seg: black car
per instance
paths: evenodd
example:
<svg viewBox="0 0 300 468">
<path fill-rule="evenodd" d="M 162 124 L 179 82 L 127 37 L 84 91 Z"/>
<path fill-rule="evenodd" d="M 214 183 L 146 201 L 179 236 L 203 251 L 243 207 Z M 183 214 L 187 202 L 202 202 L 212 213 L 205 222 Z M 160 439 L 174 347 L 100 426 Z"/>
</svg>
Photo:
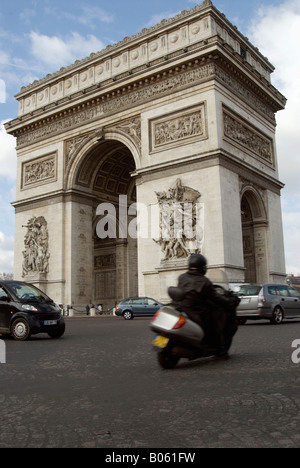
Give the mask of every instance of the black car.
<svg viewBox="0 0 300 468">
<path fill-rule="evenodd" d="M 50 298 L 35 286 L 24 282 L 6 280 L 8 281 L 0 281 L 0 334 L 11 334 L 15 340 L 23 341 L 28 339 L 31 334 L 46 333 L 53 338 L 59 338 L 65 333 L 65 324 L 60 307 L 55 304 Z"/>
</svg>

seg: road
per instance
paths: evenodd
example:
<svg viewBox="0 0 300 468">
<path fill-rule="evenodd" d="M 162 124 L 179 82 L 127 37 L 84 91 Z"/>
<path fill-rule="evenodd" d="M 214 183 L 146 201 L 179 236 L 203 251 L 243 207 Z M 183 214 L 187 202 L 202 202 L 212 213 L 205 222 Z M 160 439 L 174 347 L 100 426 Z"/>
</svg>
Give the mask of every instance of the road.
<svg viewBox="0 0 300 468">
<path fill-rule="evenodd" d="M 114 317 L 85 318 L 66 318 L 67 330 L 63 338 L 54 341 L 46 335 L 36 335 L 26 342 L 17 342 L 9 338 L 4 339 L 6 347 L 6 364 L 0 364 L 0 399 L 1 409 L 0 432 L 0 448 L 11 447 L 160 448 L 179 448 L 184 449 L 228 447 L 300 447 L 299 416 L 300 398 L 300 364 L 294 364 L 291 359 L 293 341 L 300 338 L 300 321 L 286 322 L 278 326 L 263 322 L 250 323 L 239 328 L 231 350 L 231 358 L 227 361 L 209 359 L 190 362 L 182 360 L 174 370 L 160 370 L 150 343 L 152 338 L 148 318 L 139 318 L 129 321 Z"/>
</svg>

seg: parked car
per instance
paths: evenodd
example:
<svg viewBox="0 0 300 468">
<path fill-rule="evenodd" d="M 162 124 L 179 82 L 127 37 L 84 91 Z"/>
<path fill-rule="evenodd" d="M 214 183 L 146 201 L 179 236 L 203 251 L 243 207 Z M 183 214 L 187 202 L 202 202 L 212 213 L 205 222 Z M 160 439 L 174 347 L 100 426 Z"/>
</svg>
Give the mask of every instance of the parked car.
<svg viewBox="0 0 300 468">
<path fill-rule="evenodd" d="M 237 315 L 239 323 L 246 323 L 247 320 L 268 319 L 274 324 L 280 324 L 285 319 L 300 318 L 300 293 L 290 286 L 282 284 L 268 284 L 243 285 L 237 293 L 241 300 L 241 301 L 237 309 Z"/>
<path fill-rule="evenodd" d="M 228 286 L 229 290 L 235 293 L 237 293 L 240 289 L 241 287 L 250 284 L 248 283 L 242 282 L 244 283 L 228 283 Z"/>
<path fill-rule="evenodd" d="M 115 312 L 117 316 L 123 316 L 127 320 L 133 319 L 136 316 L 153 316 L 163 305 L 156 300 L 151 298 L 145 297 L 132 297 L 124 299 L 117 304 Z"/>
<path fill-rule="evenodd" d="M 40 333 L 46 333 L 53 338 L 59 338 L 65 333 L 65 324 L 60 307 L 53 302 L 49 297 L 36 287 L 28 283 L 16 281 L 8 281 L 0 281 L 0 335 L 11 334 L 15 340 L 23 341 L 28 339 L 32 335 Z"/>
</svg>

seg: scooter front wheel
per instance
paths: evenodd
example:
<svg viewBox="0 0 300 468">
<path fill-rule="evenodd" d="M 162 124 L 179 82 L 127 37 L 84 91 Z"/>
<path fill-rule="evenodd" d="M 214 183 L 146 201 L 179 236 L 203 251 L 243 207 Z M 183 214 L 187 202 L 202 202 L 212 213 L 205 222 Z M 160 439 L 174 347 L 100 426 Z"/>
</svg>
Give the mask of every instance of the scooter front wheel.
<svg viewBox="0 0 300 468">
<path fill-rule="evenodd" d="M 165 349 L 158 353 L 158 361 L 160 365 L 163 369 L 173 369 L 177 364 L 180 358 L 175 356 L 173 356 L 171 355 L 169 350 Z"/>
</svg>

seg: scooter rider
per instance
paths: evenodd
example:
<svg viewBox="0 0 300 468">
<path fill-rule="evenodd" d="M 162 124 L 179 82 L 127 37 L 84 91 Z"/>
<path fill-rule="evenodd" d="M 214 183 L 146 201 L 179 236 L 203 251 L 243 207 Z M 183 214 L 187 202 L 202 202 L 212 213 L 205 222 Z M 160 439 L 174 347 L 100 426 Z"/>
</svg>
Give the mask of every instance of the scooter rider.
<svg viewBox="0 0 300 468">
<path fill-rule="evenodd" d="M 223 295 L 217 292 L 213 284 L 205 275 L 207 268 L 207 260 L 202 254 L 192 254 L 189 259 L 188 267 L 188 271 L 180 276 L 178 280 L 178 286 L 183 292 L 183 298 L 177 302 L 177 306 L 187 314 L 189 318 L 202 326 L 205 332 L 207 344 L 218 349 L 218 355 L 226 354 L 224 347 L 224 329 L 226 318 L 226 314 L 223 308 L 236 307 L 237 301 L 236 297 Z"/>
</svg>

